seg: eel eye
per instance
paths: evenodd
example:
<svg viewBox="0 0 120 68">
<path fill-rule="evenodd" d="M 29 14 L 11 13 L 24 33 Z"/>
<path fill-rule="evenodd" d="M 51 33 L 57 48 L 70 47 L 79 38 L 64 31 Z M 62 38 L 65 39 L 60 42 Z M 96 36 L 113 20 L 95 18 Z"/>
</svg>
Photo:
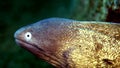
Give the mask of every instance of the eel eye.
<svg viewBox="0 0 120 68">
<path fill-rule="evenodd" d="M 30 32 L 26 32 L 25 34 L 25 38 L 27 42 L 28 41 L 32 38 L 32 34 Z"/>
</svg>

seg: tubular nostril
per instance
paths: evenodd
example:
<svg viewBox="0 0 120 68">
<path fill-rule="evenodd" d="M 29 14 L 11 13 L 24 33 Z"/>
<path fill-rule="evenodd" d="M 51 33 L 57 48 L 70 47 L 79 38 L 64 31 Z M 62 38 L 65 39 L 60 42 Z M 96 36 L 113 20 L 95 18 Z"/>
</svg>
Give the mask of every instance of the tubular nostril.
<svg viewBox="0 0 120 68">
<path fill-rule="evenodd" d="M 18 34 L 18 29 L 14 34 L 14 38 L 16 38 Z"/>
</svg>

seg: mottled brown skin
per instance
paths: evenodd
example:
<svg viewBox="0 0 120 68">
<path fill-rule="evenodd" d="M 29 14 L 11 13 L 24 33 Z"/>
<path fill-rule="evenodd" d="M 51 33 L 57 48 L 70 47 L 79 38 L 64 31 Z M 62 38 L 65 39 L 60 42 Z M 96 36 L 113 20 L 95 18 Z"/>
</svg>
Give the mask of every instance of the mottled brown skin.
<svg viewBox="0 0 120 68">
<path fill-rule="evenodd" d="M 21 46 L 34 54 L 40 58 L 45 60 L 53 65 L 58 68 L 119 68 L 120 66 L 120 24 L 116 24 L 114 23 L 112 24 L 104 22 L 85 21 L 76 21 L 67 19 L 57 18 L 49 18 L 51 19 L 46 19 L 38 22 L 34 24 L 24 27 L 18 30 L 15 34 L 16 42 Z M 26 32 L 30 32 L 32 34 L 32 38 L 28 41 L 26 41 L 24 37 Z"/>
</svg>

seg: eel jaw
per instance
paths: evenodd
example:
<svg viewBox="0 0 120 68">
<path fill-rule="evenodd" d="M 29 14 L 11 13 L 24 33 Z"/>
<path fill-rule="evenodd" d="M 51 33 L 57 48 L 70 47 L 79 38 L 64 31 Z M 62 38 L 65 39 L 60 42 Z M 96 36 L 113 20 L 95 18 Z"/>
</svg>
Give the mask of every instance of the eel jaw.
<svg viewBox="0 0 120 68">
<path fill-rule="evenodd" d="M 53 55 L 53 56 L 49 54 L 42 49 L 33 44 L 28 43 L 20 39 L 15 39 L 16 43 L 22 47 L 23 48 L 27 50 L 39 58 L 40 58 L 46 61 L 56 67 L 61 68 L 62 66 L 61 67 L 62 62 L 60 62 L 58 58 Z"/>
</svg>

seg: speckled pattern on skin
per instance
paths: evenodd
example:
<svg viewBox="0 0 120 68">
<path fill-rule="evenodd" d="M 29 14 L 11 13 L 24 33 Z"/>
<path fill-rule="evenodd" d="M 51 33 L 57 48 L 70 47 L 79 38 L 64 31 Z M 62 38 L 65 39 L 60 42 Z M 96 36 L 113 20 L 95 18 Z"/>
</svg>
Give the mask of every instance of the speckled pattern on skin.
<svg viewBox="0 0 120 68">
<path fill-rule="evenodd" d="M 37 56 L 45 60 L 58 68 L 119 68 L 120 66 L 120 24 L 101 22 L 89 21 L 76 21 L 67 19 L 59 18 L 49 18 L 51 19 L 46 19 L 38 22 L 32 25 L 30 25 L 18 30 L 15 34 L 15 38 L 17 39 L 17 43 Z M 26 32 L 31 32 L 32 36 L 31 40 L 30 41 L 26 41 L 24 38 L 24 36 Z M 24 28 L 24 30 L 22 29 Z"/>
</svg>

